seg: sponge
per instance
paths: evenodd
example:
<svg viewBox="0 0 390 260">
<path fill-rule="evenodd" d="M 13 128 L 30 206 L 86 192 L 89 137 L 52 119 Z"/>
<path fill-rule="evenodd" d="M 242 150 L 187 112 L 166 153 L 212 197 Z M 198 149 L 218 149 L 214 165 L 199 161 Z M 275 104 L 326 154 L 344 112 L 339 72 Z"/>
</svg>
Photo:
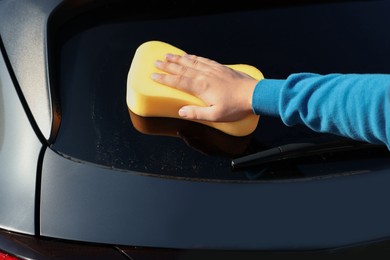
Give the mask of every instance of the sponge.
<svg viewBox="0 0 390 260">
<path fill-rule="evenodd" d="M 153 40 L 142 43 L 136 50 L 128 73 L 126 99 L 128 108 L 134 113 L 140 116 L 149 117 L 157 117 L 180 118 L 178 114 L 179 109 L 186 105 L 190 105 L 207 106 L 202 100 L 195 96 L 183 91 L 158 83 L 151 79 L 151 75 L 156 72 L 163 73 L 154 66 L 155 60 L 164 60 L 167 53 L 183 55 L 184 51 L 170 44 L 161 41 Z M 256 129 L 260 116 L 252 114 L 240 120 L 229 122 L 215 122 L 199 120 L 190 120 L 212 127 L 230 135 L 237 136 L 245 136 L 250 134 Z M 236 64 L 232 65 L 226 65 L 233 69 L 243 72 L 259 80 L 263 78 L 262 73 L 256 68 L 252 66 L 244 64 Z M 190 119 L 181 119 L 185 121 Z"/>
</svg>

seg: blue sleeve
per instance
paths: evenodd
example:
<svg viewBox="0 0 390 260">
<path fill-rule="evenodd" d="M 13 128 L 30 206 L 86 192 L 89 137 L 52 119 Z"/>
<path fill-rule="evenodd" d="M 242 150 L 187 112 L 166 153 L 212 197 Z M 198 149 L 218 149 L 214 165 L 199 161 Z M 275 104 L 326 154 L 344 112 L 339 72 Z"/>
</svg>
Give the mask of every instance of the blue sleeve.
<svg viewBox="0 0 390 260">
<path fill-rule="evenodd" d="M 279 116 L 286 125 L 304 124 L 313 130 L 319 132 L 330 133 L 372 143 L 385 144 L 390 150 L 390 75 L 382 74 L 336 74 L 322 75 L 310 73 L 296 73 L 283 80 L 273 79 L 264 79 L 258 82 L 254 90 L 252 104 L 254 112 L 259 115 Z"/>
</svg>

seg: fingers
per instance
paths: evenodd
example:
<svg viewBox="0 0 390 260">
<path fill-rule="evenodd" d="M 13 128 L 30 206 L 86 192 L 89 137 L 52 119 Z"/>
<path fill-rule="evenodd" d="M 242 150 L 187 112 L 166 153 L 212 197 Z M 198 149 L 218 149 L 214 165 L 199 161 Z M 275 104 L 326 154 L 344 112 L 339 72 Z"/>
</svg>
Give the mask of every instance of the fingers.
<svg viewBox="0 0 390 260">
<path fill-rule="evenodd" d="M 178 75 L 188 77 L 192 77 L 197 74 L 201 66 L 198 60 L 182 56 L 170 54 L 166 54 L 166 61 L 157 60 L 155 63 L 155 67 L 167 73 L 174 75 Z"/>
<path fill-rule="evenodd" d="M 168 62 L 175 63 L 184 67 L 187 67 L 195 70 L 202 71 L 207 70 L 211 67 L 209 66 L 214 66 L 218 64 L 217 62 L 203 57 L 189 54 L 185 54 L 181 56 L 179 55 L 171 54 L 167 54 L 166 57 L 166 61 Z"/>
<path fill-rule="evenodd" d="M 207 59 L 198 57 L 194 55 L 187 55 L 183 56 L 170 54 L 167 54 L 166 61 L 157 60 L 155 63 L 155 67 L 168 74 L 156 73 L 152 74 L 152 79 L 162 84 L 166 85 L 188 92 L 196 95 L 199 90 L 199 76 L 201 71 L 208 69 L 202 61 Z"/>
<path fill-rule="evenodd" d="M 186 54 L 182 56 L 173 54 L 166 54 L 166 61 L 156 61 L 155 66 L 161 70 L 171 74 L 192 77 L 200 72 L 204 72 L 209 71 L 215 66 L 220 65 L 220 64 L 212 60 L 202 57 L 194 55 Z"/>
<path fill-rule="evenodd" d="M 171 87 L 191 93 L 193 93 L 193 91 L 194 87 L 192 83 L 193 79 L 182 75 L 168 74 L 157 73 L 153 73 L 152 75 L 152 79 L 157 82 Z"/>
<path fill-rule="evenodd" d="M 204 107 L 196 106 L 183 106 L 179 111 L 179 116 L 186 119 L 195 120 L 212 121 L 216 121 L 216 111 L 213 106 Z"/>
</svg>

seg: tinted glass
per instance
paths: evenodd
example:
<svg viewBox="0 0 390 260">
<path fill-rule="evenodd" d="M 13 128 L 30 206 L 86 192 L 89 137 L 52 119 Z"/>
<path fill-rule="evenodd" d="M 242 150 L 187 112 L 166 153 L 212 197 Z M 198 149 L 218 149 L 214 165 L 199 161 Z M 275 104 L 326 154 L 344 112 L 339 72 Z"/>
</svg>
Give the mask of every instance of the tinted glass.
<svg viewBox="0 0 390 260">
<path fill-rule="evenodd" d="M 222 10 L 213 10 L 188 12 L 171 10 L 167 7 L 169 11 L 143 10 L 138 13 L 134 7 L 125 6 L 120 12 L 116 5 L 92 8 L 80 13 L 56 29 L 50 50 L 52 51 L 53 92 L 58 94 L 57 104 L 61 107 L 61 124 L 52 147 L 60 153 L 75 159 L 99 164 L 105 167 L 176 177 L 213 179 L 218 180 L 253 180 L 275 178 L 296 178 L 365 171 L 389 166 L 388 154 L 368 151 L 360 151 L 349 156 L 319 156 L 275 164 L 250 170 L 232 171 L 230 165 L 233 158 L 279 145 L 300 142 L 320 143 L 341 139 L 335 136 L 316 133 L 303 126 L 287 127 L 277 118 L 261 117 L 256 131 L 250 136 L 239 138 L 226 135 L 207 127 L 171 119 L 141 118 L 129 112 L 126 103 L 126 81 L 132 58 L 137 47 L 147 40 L 161 40 L 172 44 L 187 52 L 211 58 L 225 64 L 245 63 L 255 66 L 263 72 L 266 78 L 284 78 L 293 72 L 339 73 L 390 73 L 390 44 L 388 11 L 390 7 L 390 1 L 349 1 L 349 2 L 285 5 L 254 5 L 250 8 Z M 148 135 L 136 128 L 139 124 L 149 129 Z"/>
</svg>

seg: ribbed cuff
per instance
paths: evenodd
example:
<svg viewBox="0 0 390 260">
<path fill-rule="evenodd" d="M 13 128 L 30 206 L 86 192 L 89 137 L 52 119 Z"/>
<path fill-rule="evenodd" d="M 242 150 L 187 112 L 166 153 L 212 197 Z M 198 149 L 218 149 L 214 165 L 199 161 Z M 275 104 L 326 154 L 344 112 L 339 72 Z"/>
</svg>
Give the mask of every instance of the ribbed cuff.
<svg viewBox="0 0 390 260">
<path fill-rule="evenodd" d="M 279 116 L 279 104 L 280 92 L 286 80 L 270 79 L 263 79 L 258 82 L 255 88 L 252 98 L 252 108 L 255 114 L 260 115 Z"/>
</svg>

